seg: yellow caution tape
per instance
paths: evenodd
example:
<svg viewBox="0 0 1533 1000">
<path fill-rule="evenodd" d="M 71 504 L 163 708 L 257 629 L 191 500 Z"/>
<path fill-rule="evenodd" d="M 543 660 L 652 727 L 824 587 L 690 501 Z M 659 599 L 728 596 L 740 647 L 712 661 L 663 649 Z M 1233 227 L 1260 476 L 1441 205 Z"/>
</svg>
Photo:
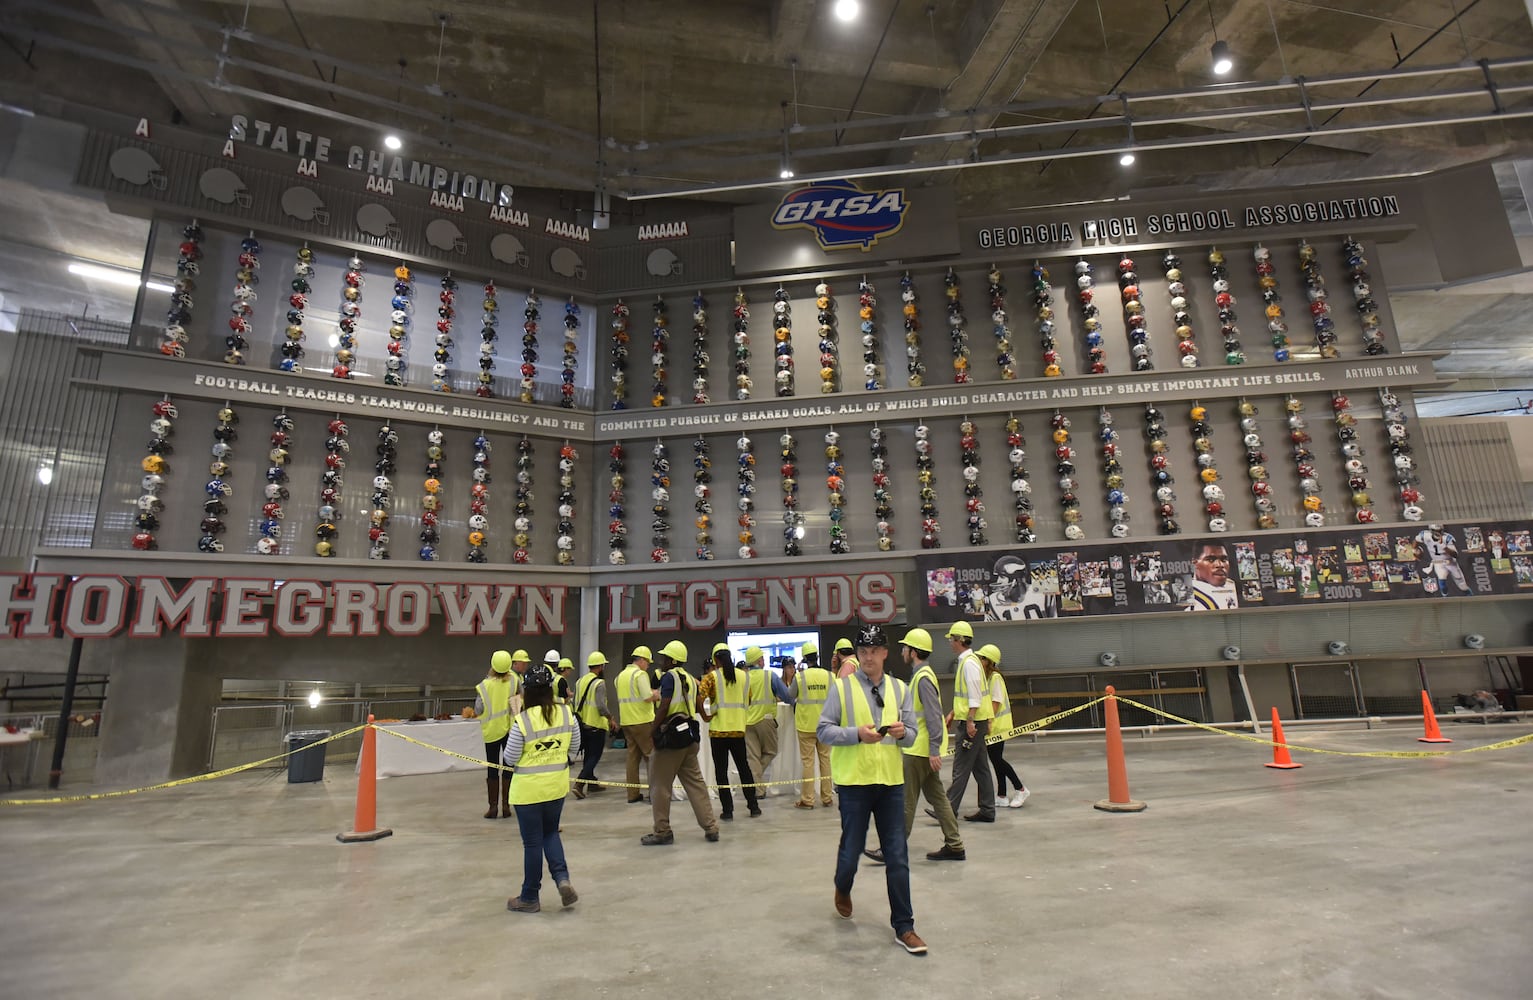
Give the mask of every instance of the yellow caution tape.
<svg viewBox="0 0 1533 1000">
<path fill-rule="evenodd" d="M 1431 758 L 1466 754 L 1506 748 L 1533 742 L 1533 733 L 1485 745 L 1451 750 L 1416 751 L 1344 751 L 1286 743 L 1281 744 L 1258 736 L 1234 732 L 1180 717 L 1122 696 L 1117 696 L 1118 701 L 1172 721 L 1221 735 L 1269 747 L 1283 746 L 1290 750 L 1329 755 L 1349 757 L 1396 758 Z"/>
<path fill-rule="evenodd" d="M 77 795 L 45 798 L 10 798 L 0 799 L 0 806 L 19 806 L 75 802 L 123 797 L 198 783 L 216 779 L 267 765 L 284 759 L 294 754 L 353 735 L 366 729 L 367 725 L 363 724 L 295 749 L 263 759 L 204 774 L 139 788 Z"/>
<path fill-rule="evenodd" d="M 1038 720 L 1015 727 L 1003 733 L 991 734 L 986 739 L 987 745 L 1006 741 L 1015 737 L 1044 728 L 1060 720 L 1090 708 L 1107 700 L 1104 696 L 1076 707 L 1062 711 Z"/>
</svg>

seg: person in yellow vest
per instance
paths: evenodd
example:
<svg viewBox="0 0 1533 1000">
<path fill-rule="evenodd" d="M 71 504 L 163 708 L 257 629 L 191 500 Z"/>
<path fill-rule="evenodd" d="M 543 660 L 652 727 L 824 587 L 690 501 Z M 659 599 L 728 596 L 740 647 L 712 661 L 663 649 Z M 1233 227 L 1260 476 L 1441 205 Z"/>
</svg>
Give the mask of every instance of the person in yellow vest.
<svg viewBox="0 0 1533 1000">
<path fill-rule="evenodd" d="M 748 672 L 748 700 L 745 741 L 751 771 L 759 785 L 758 800 L 771 795 L 769 771 L 779 749 L 777 706 L 779 700 L 793 705 L 793 696 L 783 680 L 765 665 L 764 651 L 758 646 L 749 646 L 744 656 Z M 792 682 L 792 667 L 785 680 Z"/>
<path fill-rule="evenodd" d="M 672 640 L 661 650 L 659 662 L 663 672 L 659 692 L 658 722 L 651 768 L 650 794 L 654 829 L 639 841 L 646 846 L 674 844 L 674 833 L 670 825 L 671 793 L 674 782 L 679 779 L 707 841 L 718 842 L 720 835 L 698 759 L 700 741 L 696 716 L 697 683 L 686 670 L 687 649 L 680 640 Z"/>
<path fill-rule="evenodd" d="M 699 682 L 698 705 L 709 728 L 710 748 L 721 811 L 719 817 L 723 821 L 732 821 L 734 801 L 728 778 L 728 765 L 732 758 L 739 775 L 739 781 L 752 818 L 761 815 L 754 775 L 749 763 L 745 740 L 748 676 L 743 663 L 736 667 L 727 643 L 719 643 L 713 646 L 710 671 Z"/>
<path fill-rule="evenodd" d="M 915 932 L 910 887 L 907 841 L 903 821 L 905 794 L 901 748 L 913 745 L 918 732 L 907 685 L 883 671 L 888 643 L 882 626 L 866 625 L 859 630 L 857 644 L 859 670 L 851 677 L 838 679 L 829 689 L 817 726 L 817 738 L 831 747 L 831 769 L 838 793 L 842 829 L 834 878 L 834 906 L 839 916 L 850 920 L 853 914 L 852 888 L 871 822 L 875 825 L 884 853 L 886 885 L 895 940 L 911 954 L 926 954 L 927 946 Z"/>
<path fill-rule="evenodd" d="M 956 656 L 954 690 L 950 719 L 955 750 L 952 776 L 948 791 L 948 798 L 955 814 L 959 814 L 971 774 L 975 778 L 979 794 L 978 811 L 963 818 L 971 822 L 995 822 L 995 790 L 985 745 L 994 711 L 980 659 L 972 649 L 974 634 L 970 623 L 960 620 L 951 625 L 946 635 Z"/>
<path fill-rule="evenodd" d="M 947 741 L 939 687 L 935 672 L 927 661 L 933 649 L 932 637 L 925 629 L 911 627 L 900 641 L 902 660 L 912 671 L 909 683 L 917 731 L 916 741 L 904 749 L 905 833 L 908 838 L 913 829 L 918 800 L 924 796 L 929 806 L 928 811 L 940 824 L 944 842 L 941 848 L 925 855 L 931 861 L 966 861 L 966 852 L 954 811 L 946 795 L 940 772 Z M 882 849 L 863 853 L 876 862 L 883 863 Z"/>
<path fill-rule="evenodd" d="M 818 762 L 821 805 L 831 806 L 830 748 L 817 740 L 816 731 L 818 721 L 831 681 L 830 671 L 818 665 L 817 644 L 810 642 L 804 644 L 798 652 L 804 664 L 794 677 L 795 720 L 801 764 L 801 794 L 795 806 L 801 809 L 813 809 L 815 804 L 815 767 Z"/>
<path fill-rule="evenodd" d="M 984 644 L 976 652 L 982 662 L 994 714 L 990 729 L 991 735 L 1007 733 L 1014 726 L 1008 691 L 1004 679 L 1000 673 L 1001 653 L 995 644 Z M 997 797 L 995 801 L 996 807 L 1021 808 L 1030 795 L 1017 773 L 1004 756 L 1005 742 L 987 743 L 988 758 L 995 775 Z M 1006 793 L 1008 780 L 1017 788 L 1008 800 Z"/>
<path fill-rule="evenodd" d="M 513 671 L 513 655 L 503 649 L 492 653 L 490 670 L 476 687 L 475 714 L 480 723 L 488 768 L 486 779 L 488 806 L 483 818 L 510 817 L 509 778 L 498 766 L 506 743 L 513 707 L 511 702 L 520 689 L 521 675 Z"/>
<path fill-rule="evenodd" d="M 608 687 L 603 678 L 607 658 L 599 650 L 588 655 L 587 666 L 588 672 L 576 683 L 573 710 L 581 727 L 581 741 L 585 752 L 582 768 L 571 789 L 577 798 L 583 799 L 589 791 L 603 791 L 603 785 L 595 784 L 595 771 L 604 751 L 608 732 L 616 732 L 618 728 L 609 703 Z"/>
<path fill-rule="evenodd" d="M 836 641 L 834 646 L 830 670 L 837 679 L 850 676 L 856 671 L 857 665 L 851 640 L 844 637 Z"/>
<path fill-rule="evenodd" d="M 572 709 L 554 700 L 554 675 L 545 664 L 530 669 L 525 679 L 525 704 L 511 726 L 502 761 L 512 768 L 510 799 L 515 808 L 524 849 L 524 875 L 520 893 L 507 900 L 508 911 L 530 913 L 540 911 L 539 895 L 544 860 L 565 908 L 575 903 L 579 897 L 572 886 L 560 833 L 561 808 L 570 790 L 570 759 L 581 750 L 580 734 Z"/>
<path fill-rule="evenodd" d="M 570 679 L 574 666 L 572 659 L 568 657 L 561 657 L 554 668 L 555 678 L 555 699 L 569 705 L 573 697 L 573 686 Z"/>
<path fill-rule="evenodd" d="M 631 661 L 619 674 L 615 681 L 618 697 L 619 719 L 627 747 L 626 773 L 627 803 L 641 802 L 644 798 L 638 787 L 640 761 L 650 762 L 653 752 L 653 725 L 655 718 L 655 704 L 661 695 L 651 687 L 648 669 L 653 656 L 648 646 L 640 645 L 634 649 Z"/>
</svg>

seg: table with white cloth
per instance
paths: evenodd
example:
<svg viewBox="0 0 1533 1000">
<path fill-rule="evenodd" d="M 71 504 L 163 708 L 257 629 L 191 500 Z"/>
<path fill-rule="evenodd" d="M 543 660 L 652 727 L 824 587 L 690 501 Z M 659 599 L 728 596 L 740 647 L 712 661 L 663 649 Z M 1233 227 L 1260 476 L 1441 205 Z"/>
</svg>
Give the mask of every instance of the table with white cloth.
<svg viewBox="0 0 1533 1000">
<path fill-rule="evenodd" d="M 0 769 L 2 769 L 9 789 L 15 786 L 11 771 L 12 764 L 11 751 L 23 760 L 23 785 L 31 785 L 35 763 L 44 734 L 41 729 L 23 729 L 15 733 L 0 730 Z"/>
<path fill-rule="evenodd" d="M 379 778 L 460 771 L 482 770 L 485 766 L 483 741 L 480 722 L 476 719 L 441 720 L 376 724 L 380 731 L 376 735 L 376 774 Z M 468 756 L 470 761 L 392 736 L 389 732 L 396 732 L 427 744 Z"/>
<path fill-rule="evenodd" d="M 757 781 L 800 781 L 802 775 L 794 708 L 780 703 L 777 714 L 778 724 L 778 753 L 771 766 L 766 777 L 756 776 Z M 705 782 L 711 785 L 716 781 L 713 766 L 713 761 L 708 726 L 703 723 L 700 756 Z M 767 790 L 771 796 L 798 796 L 799 788 L 789 785 L 778 785 Z M 728 781 L 739 782 L 738 770 L 730 758 Z"/>
</svg>

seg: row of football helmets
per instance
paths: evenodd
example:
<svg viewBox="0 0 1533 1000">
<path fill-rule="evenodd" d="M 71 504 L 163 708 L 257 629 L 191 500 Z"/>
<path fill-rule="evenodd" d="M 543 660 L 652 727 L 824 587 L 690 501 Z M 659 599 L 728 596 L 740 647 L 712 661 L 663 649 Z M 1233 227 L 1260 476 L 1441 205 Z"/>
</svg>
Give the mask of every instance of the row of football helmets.
<svg viewBox="0 0 1533 1000">
<path fill-rule="evenodd" d="M 1028 273 L 1040 342 L 1042 377 L 1109 373 L 1103 315 L 1096 299 L 1096 260 L 1084 256 L 1074 262 L 1075 300 L 1067 315 L 1078 317 L 1083 341 L 1078 372 L 1072 372 L 1057 338 L 1062 324 L 1071 321 L 1057 313 L 1048 268 L 1036 262 Z M 993 267 L 986 275 L 989 314 L 996 345 L 994 376 L 974 365 L 959 275 L 950 268 L 943 276 L 944 316 L 950 339 L 952 383 L 963 384 L 982 377 L 1018 378 L 1018 369 L 1002 270 Z M 906 359 L 905 379 L 887 381 L 880 357 L 877 302 L 872 283 L 865 278 L 858 285 L 858 332 L 863 349 L 862 386 L 866 392 L 892 384 L 919 387 L 928 381 L 921 340 L 922 318 L 914 277 L 906 270 L 899 279 Z M 1205 365 L 1194 327 L 1193 282 L 1178 252 L 1169 250 L 1159 257 L 1180 367 L 1195 368 Z M 1151 315 L 1136 259 L 1125 254 L 1115 264 L 1131 369 L 1143 373 L 1156 367 L 1150 342 Z M 1339 358 L 1339 337 L 1316 247 L 1301 240 L 1295 256 L 1304 284 L 1304 310 L 1315 333 L 1313 347 L 1303 348 L 1306 357 Z M 1271 250 L 1259 245 L 1251 250 L 1254 282 L 1261 299 L 1260 318 L 1275 363 L 1294 360 L 1288 316 Z M 1218 323 L 1225 366 L 1246 364 L 1227 253 L 1214 247 L 1207 252 L 1209 305 Z M 845 391 L 837 300 L 827 280 L 818 279 L 811 299 L 817 321 L 819 393 Z M 1375 355 L 1386 351 L 1378 302 L 1373 298 L 1360 243 L 1349 239 L 1341 244 L 1364 345 L 1359 354 Z M 774 292 L 770 317 L 774 348 L 773 395 L 797 396 L 791 294 L 780 285 Z M 735 290 L 731 329 L 734 400 L 753 399 L 750 353 L 751 313 L 745 288 Z M 666 377 L 669 320 L 665 300 L 658 296 L 653 304 L 651 407 L 671 405 Z M 620 300 L 612 307 L 612 409 L 625 409 L 630 306 Z M 693 299 L 692 402 L 710 402 L 705 299 L 700 291 Z"/>
</svg>

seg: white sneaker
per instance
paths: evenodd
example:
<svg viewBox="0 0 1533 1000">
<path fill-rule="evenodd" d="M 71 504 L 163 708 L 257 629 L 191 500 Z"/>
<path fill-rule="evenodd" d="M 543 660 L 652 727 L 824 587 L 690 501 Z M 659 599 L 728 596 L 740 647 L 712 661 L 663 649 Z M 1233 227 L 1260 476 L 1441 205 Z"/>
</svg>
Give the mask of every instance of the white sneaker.
<svg viewBox="0 0 1533 1000">
<path fill-rule="evenodd" d="M 1024 787 L 1013 794 L 1007 804 L 1009 808 L 1021 808 L 1030 796 L 1030 790 Z"/>
<path fill-rule="evenodd" d="M 996 798 L 995 803 L 996 808 L 1006 808 L 1009 804 L 1007 798 L 1003 795 L 1001 795 Z"/>
</svg>

